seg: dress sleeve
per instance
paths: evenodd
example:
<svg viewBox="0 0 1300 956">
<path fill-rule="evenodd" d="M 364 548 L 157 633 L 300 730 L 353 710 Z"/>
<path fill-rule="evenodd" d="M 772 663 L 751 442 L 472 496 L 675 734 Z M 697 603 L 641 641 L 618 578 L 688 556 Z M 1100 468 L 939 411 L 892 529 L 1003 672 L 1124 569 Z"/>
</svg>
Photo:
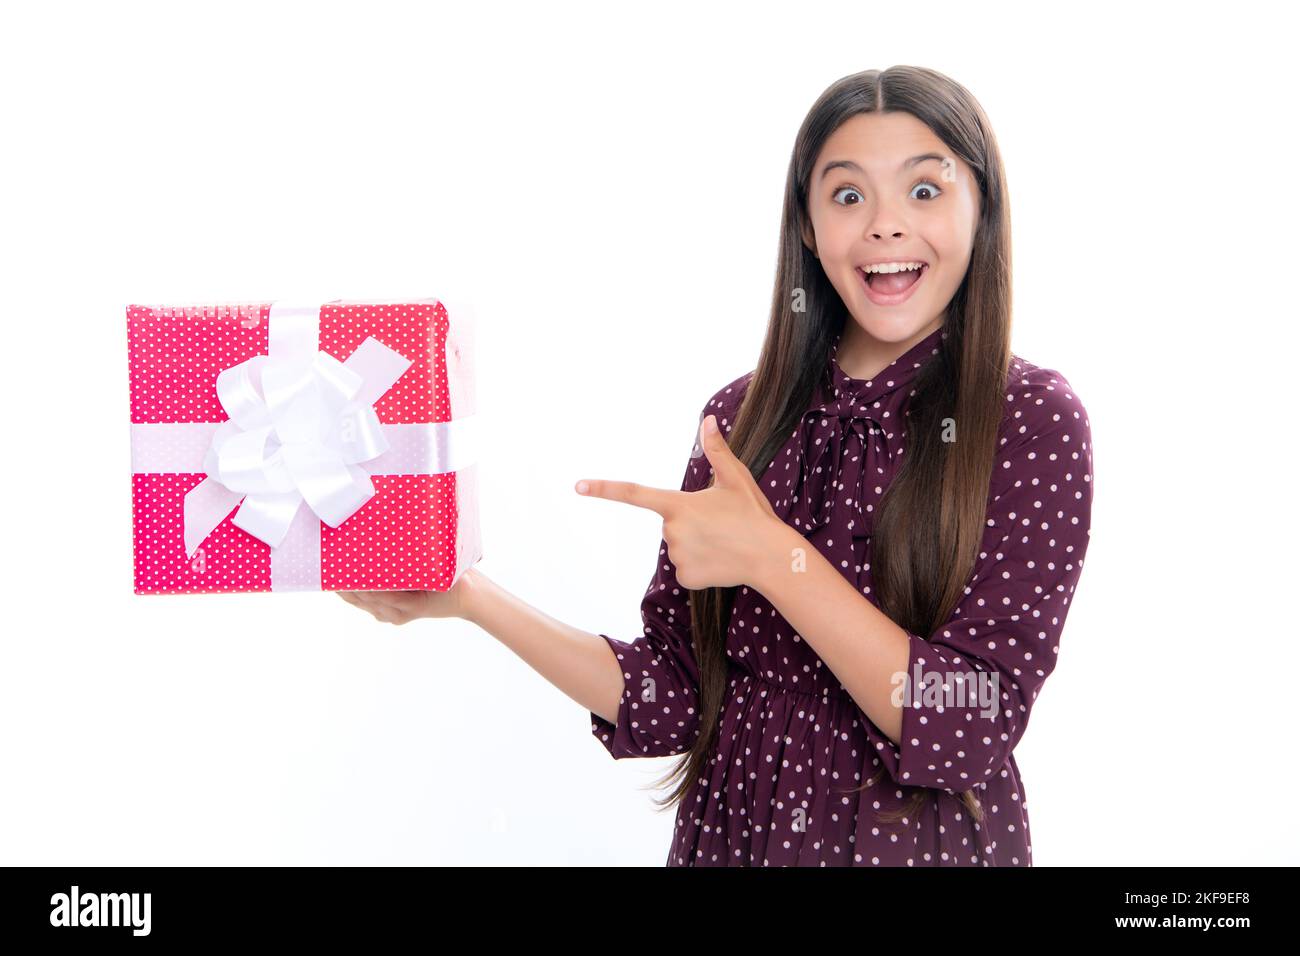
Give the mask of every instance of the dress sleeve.
<svg viewBox="0 0 1300 956">
<path fill-rule="evenodd" d="M 655 757 L 685 753 L 699 734 L 699 675 L 693 649 L 688 590 L 679 584 L 664 540 L 660 539 L 655 570 L 640 606 L 644 635 L 628 643 L 601 633 L 621 665 L 625 684 L 615 724 L 591 711 L 592 731 L 615 759 L 627 757 Z M 679 489 L 696 492 L 706 485 L 713 472 L 700 444 L 697 425 L 696 441 Z M 718 395 L 701 411 L 700 422 L 710 413 L 716 413 L 724 435 L 731 429 Z"/>
<path fill-rule="evenodd" d="M 895 783 L 959 791 L 980 785 L 1002 769 L 1027 727 L 1031 707 L 1057 660 L 1060 637 L 1088 548 L 1092 495 L 1092 450 L 1087 411 L 1060 372 L 1035 368 L 1016 376 L 1008 390 L 1014 410 L 1004 421 L 1001 446 L 994 465 L 984 539 L 974 573 L 950 621 L 928 640 L 909 632 L 911 650 L 904 690 L 900 744 L 895 744 L 868 720 L 867 727 L 878 757 Z"/>
</svg>

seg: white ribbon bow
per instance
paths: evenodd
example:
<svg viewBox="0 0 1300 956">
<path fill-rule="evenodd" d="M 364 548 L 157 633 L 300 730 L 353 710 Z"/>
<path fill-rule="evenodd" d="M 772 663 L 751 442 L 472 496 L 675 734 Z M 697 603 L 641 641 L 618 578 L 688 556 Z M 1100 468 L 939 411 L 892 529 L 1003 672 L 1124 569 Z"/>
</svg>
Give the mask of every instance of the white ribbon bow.
<svg viewBox="0 0 1300 956">
<path fill-rule="evenodd" d="M 374 459 L 390 448 L 373 405 L 413 363 L 370 336 L 343 363 L 318 348 L 320 305 L 273 304 L 271 312 L 268 355 L 260 355 L 220 372 L 216 384 L 219 401 L 230 418 L 215 430 L 203 461 L 206 478 L 184 498 L 184 541 L 189 557 L 238 504 L 232 523 L 275 548 L 281 544 L 303 503 L 324 523 L 337 528 L 376 494 L 369 472 L 358 464 Z"/>
</svg>

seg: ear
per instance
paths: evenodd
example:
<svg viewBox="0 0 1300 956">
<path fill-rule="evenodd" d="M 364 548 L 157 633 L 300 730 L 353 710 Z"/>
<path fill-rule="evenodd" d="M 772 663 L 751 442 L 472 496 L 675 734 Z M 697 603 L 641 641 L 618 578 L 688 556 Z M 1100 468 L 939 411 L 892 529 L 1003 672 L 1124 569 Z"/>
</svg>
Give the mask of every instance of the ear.
<svg viewBox="0 0 1300 956">
<path fill-rule="evenodd" d="M 819 258 L 816 245 L 815 233 L 811 225 L 810 219 L 806 215 L 802 217 L 801 228 L 801 235 L 803 243 L 813 254 L 815 258 Z"/>
</svg>

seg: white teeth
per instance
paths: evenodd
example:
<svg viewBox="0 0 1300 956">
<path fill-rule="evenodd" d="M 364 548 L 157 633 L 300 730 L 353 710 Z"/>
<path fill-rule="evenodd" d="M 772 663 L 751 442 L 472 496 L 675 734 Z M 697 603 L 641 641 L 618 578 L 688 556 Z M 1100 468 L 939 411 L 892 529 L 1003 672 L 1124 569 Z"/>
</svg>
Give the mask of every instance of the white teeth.
<svg viewBox="0 0 1300 956">
<path fill-rule="evenodd" d="M 864 273 L 892 273 L 902 271 L 918 270 L 924 267 L 925 263 L 919 262 L 906 262 L 884 263 L 861 267 Z"/>
</svg>

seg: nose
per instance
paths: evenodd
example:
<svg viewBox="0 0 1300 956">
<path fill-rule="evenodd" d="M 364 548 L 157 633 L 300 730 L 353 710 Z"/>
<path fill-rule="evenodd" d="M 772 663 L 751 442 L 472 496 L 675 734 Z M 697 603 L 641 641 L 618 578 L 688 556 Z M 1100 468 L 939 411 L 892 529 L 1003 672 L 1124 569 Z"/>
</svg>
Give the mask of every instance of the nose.
<svg viewBox="0 0 1300 956">
<path fill-rule="evenodd" d="M 864 238 L 880 240 L 886 237 L 895 238 L 903 238 L 906 234 L 905 214 L 897 204 L 886 201 L 880 201 L 877 206 L 873 215 L 869 217 L 864 234 Z"/>
</svg>

